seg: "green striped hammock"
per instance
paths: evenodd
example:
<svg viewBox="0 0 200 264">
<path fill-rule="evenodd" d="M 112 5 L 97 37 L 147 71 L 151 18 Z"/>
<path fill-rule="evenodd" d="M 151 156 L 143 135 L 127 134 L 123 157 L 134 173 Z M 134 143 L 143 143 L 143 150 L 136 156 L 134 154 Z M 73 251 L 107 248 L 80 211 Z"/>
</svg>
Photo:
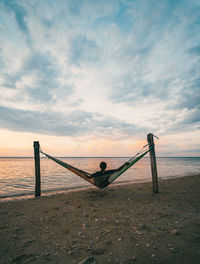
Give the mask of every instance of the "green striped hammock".
<svg viewBox="0 0 200 264">
<path fill-rule="evenodd" d="M 43 151 L 39 151 L 43 154 L 50 159 L 67 169 L 79 176 L 85 180 L 89 182 L 99 188 L 104 188 L 114 181 L 115 180 L 122 174 L 137 162 L 143 157 L 151 150 L 149 148 L 148 150 L 142 153 L 143 154 L 138 153 L 132 158 L 127 162 L 120 166 L 120 169 L 110 174 L 104 175 L 99 177 L 102 177 L 102 179 L 106 177 L 108 183 L 104 186 L 100 185 L 96 183 L 94 178 L 92 175 L 92 174 L 74 167 L 71 165 L 45 153 Z"/>
</svg>

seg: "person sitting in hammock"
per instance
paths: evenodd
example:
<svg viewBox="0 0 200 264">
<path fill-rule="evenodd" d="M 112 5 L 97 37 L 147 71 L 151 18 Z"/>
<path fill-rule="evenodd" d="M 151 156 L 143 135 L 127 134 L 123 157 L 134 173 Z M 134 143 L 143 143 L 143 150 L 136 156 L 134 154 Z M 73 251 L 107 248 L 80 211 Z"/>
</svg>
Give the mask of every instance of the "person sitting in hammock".
<svg viewBox="0 0 200 264">
<path fill-rule="evenodd" d="M 100 165 L 101 170 L 96 172 L 92 174 L 90 178 L 94 178 L 95 185 L 99 187 L 99 188 L 103 188 L 110 184 L 110 182 L 108 180 L 110 175 L 115 172 L 119 171 L 125 164 L 128 164 L 126 163 L 122 165 L 122 166 L 117 169 L 109 170 L 106 171 L 107 164 L 105 162 L 101 162 Z"/>
</svg>

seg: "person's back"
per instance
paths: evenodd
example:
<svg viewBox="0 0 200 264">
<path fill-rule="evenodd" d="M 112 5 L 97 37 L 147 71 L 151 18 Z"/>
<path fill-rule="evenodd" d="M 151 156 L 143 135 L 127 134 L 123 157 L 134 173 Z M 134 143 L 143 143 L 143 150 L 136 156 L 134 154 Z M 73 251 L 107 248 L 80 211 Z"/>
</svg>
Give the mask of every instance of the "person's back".
<svg viewBox="0 0 200 264">
<path fill-rule="evenodd" d="M 100 165 L 101 170 L 96 172 L 93 175 L 92 173 L 92 177 L 94 177 L 95 185 L 96 185 L 100 188 L 103 188 L 107 186 L 108 184 L 109 186 L 109 181 L 108 181 L 110 174 L 114 173 L 117 170 L 108 170 L 106 171 L 107 164 L 105 162 L 101 162 Z"/>
</svg>

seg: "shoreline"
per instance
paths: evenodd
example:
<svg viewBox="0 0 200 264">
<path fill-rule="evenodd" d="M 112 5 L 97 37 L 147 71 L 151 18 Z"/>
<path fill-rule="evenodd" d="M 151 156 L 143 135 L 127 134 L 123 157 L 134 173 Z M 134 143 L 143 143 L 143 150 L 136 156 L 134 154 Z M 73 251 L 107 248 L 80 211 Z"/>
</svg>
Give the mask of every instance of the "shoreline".
<svg viewBox="0 0 200 264">
<path fill-rule="evenodd" d="M 94 188 L 68 192 L 26 200 L 21 200 L 0 204 L 0 227 L 1 255 L 0 260 L 2 264 L 15 263 L 32 263 L 36 264 L 45 263 L 51 264 L 60 263 L 75 263 L 80 264 L 82 260 L 89 258 L 94 263 L 100 264 L 109 263 L 151 264 L 156 263 L 197 264 L 200 257 L 200 197 L 199 193 L 200 183 L 200 174 L 193 176 L 168 179 L 159 181 L 160 193 L 152 195 L 152 182 L 114 185 L 102 190 Z"/>
<path fill-rule="evenodd" d="M 77 186 L 69 188 L 49 189 L 51 190 L 45 189 L 47 190 L 41 190 L 41 197 L 44 196 L 50 196 L 58 194 L 65 193 L 73 191 L 85 190 L 92 188 L 96 189 L 95 188 L 97 187 L 91 185 L 89 186 Z M 33 199 L 35 198 L 35 193 L 33 190 L 32 192 L 28 192 L 19 194 L 15 194 L 11 195 L 0 196 L 0 203 L 11 202 L 20 200 Z M 110 187 L 119 185 L 138 184 L 152 181 L 152 179 L 145 180 L 129 181 L 115 182 L 110 185 Z M 195 176 L 199 175 L 200 173 L 190 173 L 192 174 L 185 175 L 167 176 L 160 178 L 159 177 L 159 181 L 167 180 L 170 179 L 186 177 Z"/>
<path fill-rule="evenodd" d="M 67 188 L 58 189 L 50 190 L 43 190 L 40 197 L 53 196 L 59 194 L 64 194 L 70 192 L 82 191 L 92 189 L 100 189 L 92 185 L 89 186 L 82 186 Z M 0 204 L 6 202 L 11 202 L 23 200 L 26 199 L 24 200 L 36 199 L 34 190 L 32 193 L 16 194 L 10 196 L 6 196 L 0 197 Z M 109 186 L 111 188 L 120 185 L 137 184 L 151 181 L 149 180 L 143 180 L 141 181 L 126 181 L 117 183 L 117 182 Z"/>
</svg>

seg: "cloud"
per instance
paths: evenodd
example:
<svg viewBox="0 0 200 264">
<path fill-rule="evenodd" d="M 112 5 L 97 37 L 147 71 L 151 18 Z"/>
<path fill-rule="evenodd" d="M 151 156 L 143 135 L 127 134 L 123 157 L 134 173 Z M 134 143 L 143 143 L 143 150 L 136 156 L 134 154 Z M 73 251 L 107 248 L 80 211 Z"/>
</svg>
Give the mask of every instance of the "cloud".
<svg viewBox="0 0 200 264">
<path fill-rule="evenodd" d="M 32 2 L 12 1 L 1 1 L 0 36 L 0 66 L 1 70 L 0 83 L 1 110 L 4 115 L 2 119 L 2 127 L 23 131 L 28 129 L 32 132 L 47 134 L 77 136 L 94 132 L 95 135 L 131 135 L 136 132 L 145 131 L 145 127 L 153 128 L 161 133 L 181 129 L 186 129 L 188 123 L 193 129 L 198 123 L 198 111 L 200 107 L 199 76 L 199 12 L 200 8 L 196 1 L 159 1 L 156 5 L 154 1 L 104 1 L 36 1 Z M 108 113 L 111 108 L 112 114 Z"/>
<path fill-rule="evenodd" d="M 100 50 L 98 46 L 95 42 L 94 40 L 90 40 L 85 37 L 80 35 L 81 36 L 76 36 L 75 38 L 71 40 L 70 55 L 70 60 L 72 64 L 79 65 L 82 63 L 86 63 L 95 62 L 99 59 L 100 54 Z"/>
<path fill-rule="evenodd" d="M 200 25 L 198 21 L 198 12 L 193 12 L 196 7 L 199 11 L 199 7 L 190 4 L 184 1 L 178 4 L 176 1 L 165 1 L 153 6 L 153 1 L 149 1 L 147 5 L 143 5 L 141 1 L 135 1 L 129 11 L 133 15 L 134 19 L 133 29 L 124 40 L 124 45 L 119 47 L 118 53 L 118 57 L 115 62 L 121 65 L 121 70 L 113 77 L 111 94 L 109 99 L 116 103 L 124 103 L 130 105 L 136 103 L 145 103 L 149 101 L 156 101 L 157 99 L 169 102 L 168 107 L 173 108 L 175 103 L 177 108 L 183 108 L 187 103 L 190 108 L 195 101 L 194 109 L 197 103 L 194 97 L 199 97 L 199 85 L 198 81 L 199 77 L 199 49 L 199 37 L 197 25 Z M 149 6 L 152 13 L 147 15 Z M 176 102 L 172 103 L 174 97 L 176 98 Z M 186 103 L 186 98 L 191 99 Z M 187 9 L 183 6 L 186 5 Z"/>
<path fill-rule="evenodd" d="M 157 99 L 157 98 L 161 99 L 165 98 L 166 100 L 169 95 L 169 91 L 168 88 L 170 84 L 170 80 L 158 80 L 154 82 L 151 82 L 144 80 L 142 76 L 127 74 L 129 75 L 120 76 L 115 80 L 113 85 L 115 88 L 110 96 L 110 99 L 114 101 L 116 103 L 122 103 L 122 102 L 130 105 L 134 103 L 135 104 L 141 104 L 141 103 Z"/>
<path fill-rule="evenodd" d="M 47 103 L 52 100 L 56 99 L 56 92 L 54 96 L 53 91 L 60 90 L 63 92 L 62 96 L 67 97 L 73 92 L 73 87 L 66 83 L 63 85 L 59 82 L 59 78 L 61 74 L 62 70 L 56 60 L 52 55 L 48 53 L 46 54 L 37 52 L 33 52 L 27 60 L 24 65 L 24 75 L 32 75 L 36 77 L 35 82 L 31 85 L 26 87 L 26 90 L 30 96 L 30 98 L 43 102 Z M 67 80 L 67 75 L 66 78 Z"/>
<path fill-rule="evenodd" d="M 0 106 L 0 123 L 1 128 L 5 128 L 14 131 L 38 133 L 49 135 L 66 136 L 72 136 L 74 137 L 88 135 L 102 137 L 110 135 L 115 136 L 126 135 L 132 135 L 145 130 L 145 128 L 136 126 L 136 125 L 114 118 L 110 117 L 106 117 L 97 113 L 93 113 L 84 111 L 80 111 L 76 110 L 66 115 L 56 112 L 49 112 L 29 111 L 5 107 Z"/>
<path fill-rule="evenodd" d="M 16 103 L 16 107 L 20 102 L 22 106 L 28 103 L 32 105 L 37 105 L 42 103 L 45 106 L 55 104 L 59 100 L 67 100 L 72 93 L 73 95 L 74 89 L 73 83 L 69 79 L 69 74 L 64 72 L 62 67 L 57 60 L 58 59 L 54 57 L 49 53 L 42 53 L 38 51 L 32 50 L 32 52 L 28 53 L 21 63 L 21 67 L 14 73 L 8 69 L 5 68 L 6 60 L 5 61 L 3 67 L 2 65 L 3 70 L 1 76 L 1 87 L 0 93 L 2 100 L 1 104 L 5 102 L 6 103 Z M 4 90 L 8 88 L 16 91 L 15 97 L 11 98 L 9 96 Z"/>
<path fill-rule="evenodd" d="M 176 109 L 185 109 L 185 108 L 189 110 L 192 109 L 200 109 L 200 80 L 198 79 L 191 81 L 191 83 L 187 82 L 187 84 L 184 88 L 186 89 L 182 91 L 178 94 L 178 96 L 177 100 L 174 104 Z"/>
<path fill-rule="evenodd" d="M 192 54 L 193 55 L 200 55 L 200 45 L 193 47 L 188 50 L 188 52 Z"/>
<path fill-rule="evenodd" d="M 71 107 L 77 107 L 81 105 L 84 101 L 82 98 L 79 98 L 73 101 L 68 103 L 68 106 Z"/>
<path fill-rule="evenodd" d="M 27 33 L 28 31 L 28 29 L 25 20 L 27 16 L 27 13 L 23 6 L 18 4 L 15 0 L 11 0 L 9 1 L 3 0 L 2 2 L 8 11 L 14 14 L 15 16 L 16 21 L 19 27 L 23 32 Z"/>
</svg>

